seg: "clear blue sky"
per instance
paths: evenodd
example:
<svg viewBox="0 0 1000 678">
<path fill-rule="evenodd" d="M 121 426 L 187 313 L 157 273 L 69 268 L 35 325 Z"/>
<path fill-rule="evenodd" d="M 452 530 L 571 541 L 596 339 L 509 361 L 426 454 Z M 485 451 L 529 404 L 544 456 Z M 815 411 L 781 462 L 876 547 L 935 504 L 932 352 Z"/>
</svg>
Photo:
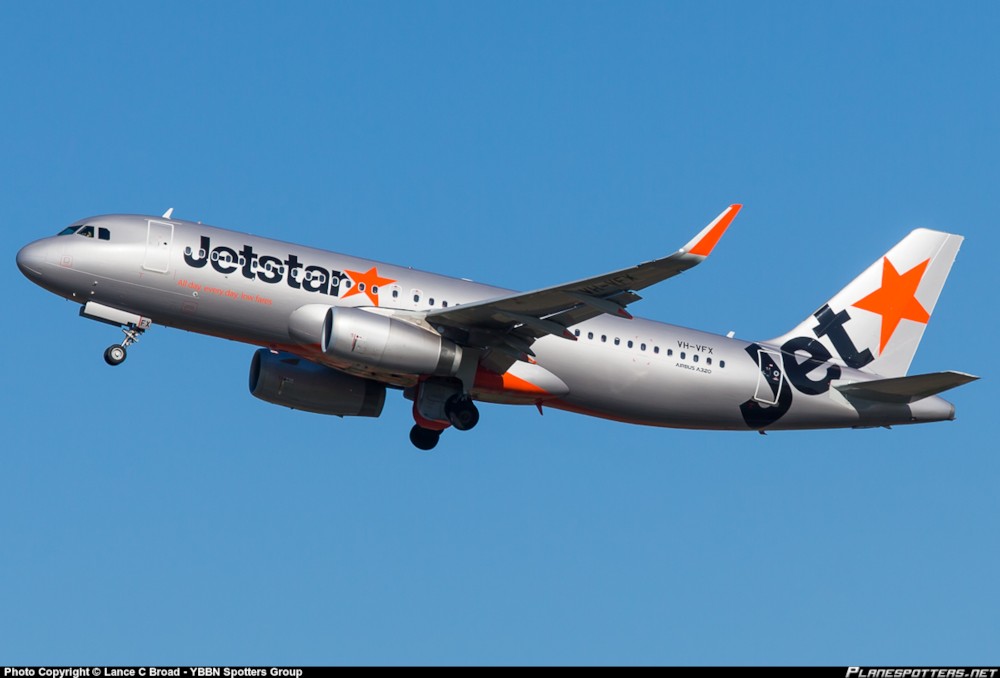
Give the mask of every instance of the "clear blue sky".
<svg viewBox="0 0 1000 678">
<path fill-rule="evenodd" d="M 374 3 L 121 3 L 5 3 L 0 6 L 0 192 L 6 356 L 0 475 L 0 664 L 151 663 L 814 663 L 995 664 L 1000 658 L 1000 463 L 997 451 L 997 220 L 1000 9 L 996 3 L 759 3 Z M 647 429 L 556 412 L 485 405 L 476 431 L 450 435 L 429 455 L 410 448 L 408 403 L 396 394 L 379 420 L 340 420 L 271 407 L 246 392 L 251 347 L 161 328 L 148 333 L 121 368 L 106 368 L 100 354 L 119 334 L 23 279 L 13 263 L 18 247 L 92 213 L 176 211 L 176 216 L 525 290 L 583 277 L 673 251 L 732 201 L 747 205 L 706 265 L 646 292 L 637 315 L 752 339 L 769 338 L 793 326 L 917 225 L 967 236 L 911 371 L 962 370 L 985 377 L 952 393 L 958 421 L 892 430 L 743 434 Z"/>
</svg>

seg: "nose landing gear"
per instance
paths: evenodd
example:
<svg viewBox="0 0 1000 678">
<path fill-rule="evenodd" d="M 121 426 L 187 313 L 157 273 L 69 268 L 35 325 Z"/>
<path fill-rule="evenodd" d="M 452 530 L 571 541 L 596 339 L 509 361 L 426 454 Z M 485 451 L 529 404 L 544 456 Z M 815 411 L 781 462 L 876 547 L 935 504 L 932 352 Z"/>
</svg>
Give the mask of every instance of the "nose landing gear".
<svg viewBox="0 0 1000 678">
<path fill-rule="evenodd" d="M 104 359 L 108 365 L 116 366 L 124 362 L 127 356 L 127 348 L 138 341 L 140 336 L 146 329 L 136 324 L 131 323 L 121 329 L 126 336 L 120 344 L 113 344 L 106 349 L 104 353 Z"/>
<path fill-rule="evenodd" d="M 89 300 L 80 310 L 80 316 L 120 327 L 125 336 L 123 342 L 108 347 L 104 353 L 104 358 L 107 364 L 114 366 L 121 364 L 127 358 L 127 348 L 139 340 L 140 335 L 151 326 L 151 319 L 143 316 L 111 307 Z"/>
</svg>

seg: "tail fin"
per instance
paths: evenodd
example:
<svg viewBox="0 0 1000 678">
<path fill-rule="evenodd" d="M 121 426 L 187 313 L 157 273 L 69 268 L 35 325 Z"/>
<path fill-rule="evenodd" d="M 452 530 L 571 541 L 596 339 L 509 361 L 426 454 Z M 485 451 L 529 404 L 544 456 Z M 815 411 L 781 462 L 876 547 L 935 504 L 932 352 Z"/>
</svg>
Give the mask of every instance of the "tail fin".
<svg viewBox="0 0 1000 678">
<path fill-rule="evenodd" d="M 887 377 L 900 377 L 906 374 L 961 244 L 962 236 L 924 229 L 913 231 L 842 290 L 790 332 L 769 342 L 780 345 L 796 337 L 817 341 L 836 359 L 851 367 Z"/>
</svg>

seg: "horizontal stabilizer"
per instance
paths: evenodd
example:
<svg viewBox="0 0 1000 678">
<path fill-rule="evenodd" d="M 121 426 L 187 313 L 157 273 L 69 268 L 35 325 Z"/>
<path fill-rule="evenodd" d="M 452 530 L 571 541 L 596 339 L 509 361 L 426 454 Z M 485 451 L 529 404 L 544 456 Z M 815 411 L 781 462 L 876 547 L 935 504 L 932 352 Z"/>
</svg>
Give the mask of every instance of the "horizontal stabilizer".
<svg viewBox="0 0 1000 678">
<path fill-rule="evenodd" d="M 881 402 L 898 403 L 911 403 L 978 379 L 980 377 L 953 371 L 941 372 L 836 385 L 836 389 L 846 396 Z"/>
</svg>

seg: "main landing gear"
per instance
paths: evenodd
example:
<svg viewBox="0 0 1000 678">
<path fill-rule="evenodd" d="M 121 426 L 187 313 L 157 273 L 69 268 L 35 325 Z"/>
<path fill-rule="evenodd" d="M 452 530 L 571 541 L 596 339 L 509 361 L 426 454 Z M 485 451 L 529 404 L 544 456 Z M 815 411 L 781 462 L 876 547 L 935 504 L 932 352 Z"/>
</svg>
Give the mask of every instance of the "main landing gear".
<svg viewBox="0 0 1000 678">
<path fill-rule="evenodd" d="M 441 430 L 435 430 L 424 428 L 417 424 L 415 424 L 410 431 L 409 437 L 412 444 L 420 450 L 431 450 L 437 445 L 440 439 Z"/>
<path fill-rule="evenodd" d="M 138 341 L 140 336 L 146 329 L 134 324 L 130 324 L 121 328 L 126 338 L 119 344 L 114 344 L 108 347 L 104 353 L 104 359 L 108 365 L 116 366 L 124 362 L 127 356 L 127 348 Z"/>
<path fill-rule="evenodd" d="M 418 385 L 414 391 L 406 396 L 414 400 L 413 413 L 415 423 L 409 434 L 411 443 L 420 450 L 431 450 L 438 444 L 442 431 L 451 426 L 459 431 L 468 431 L 475 427 L 479 420 L 479 411 L 469 394 L 465 392 L 458 382 L 447 380 L 428 380 Z"/>
<path fill-rule="evenodd" d="M 452 396 L 446 401 L 444 409 L 449 422 L 456 430 L 463 431 L 471 430 L 479 422 L 479 412 L 471 398 L 468 394 L 457 394 Z"/>
</svg>

